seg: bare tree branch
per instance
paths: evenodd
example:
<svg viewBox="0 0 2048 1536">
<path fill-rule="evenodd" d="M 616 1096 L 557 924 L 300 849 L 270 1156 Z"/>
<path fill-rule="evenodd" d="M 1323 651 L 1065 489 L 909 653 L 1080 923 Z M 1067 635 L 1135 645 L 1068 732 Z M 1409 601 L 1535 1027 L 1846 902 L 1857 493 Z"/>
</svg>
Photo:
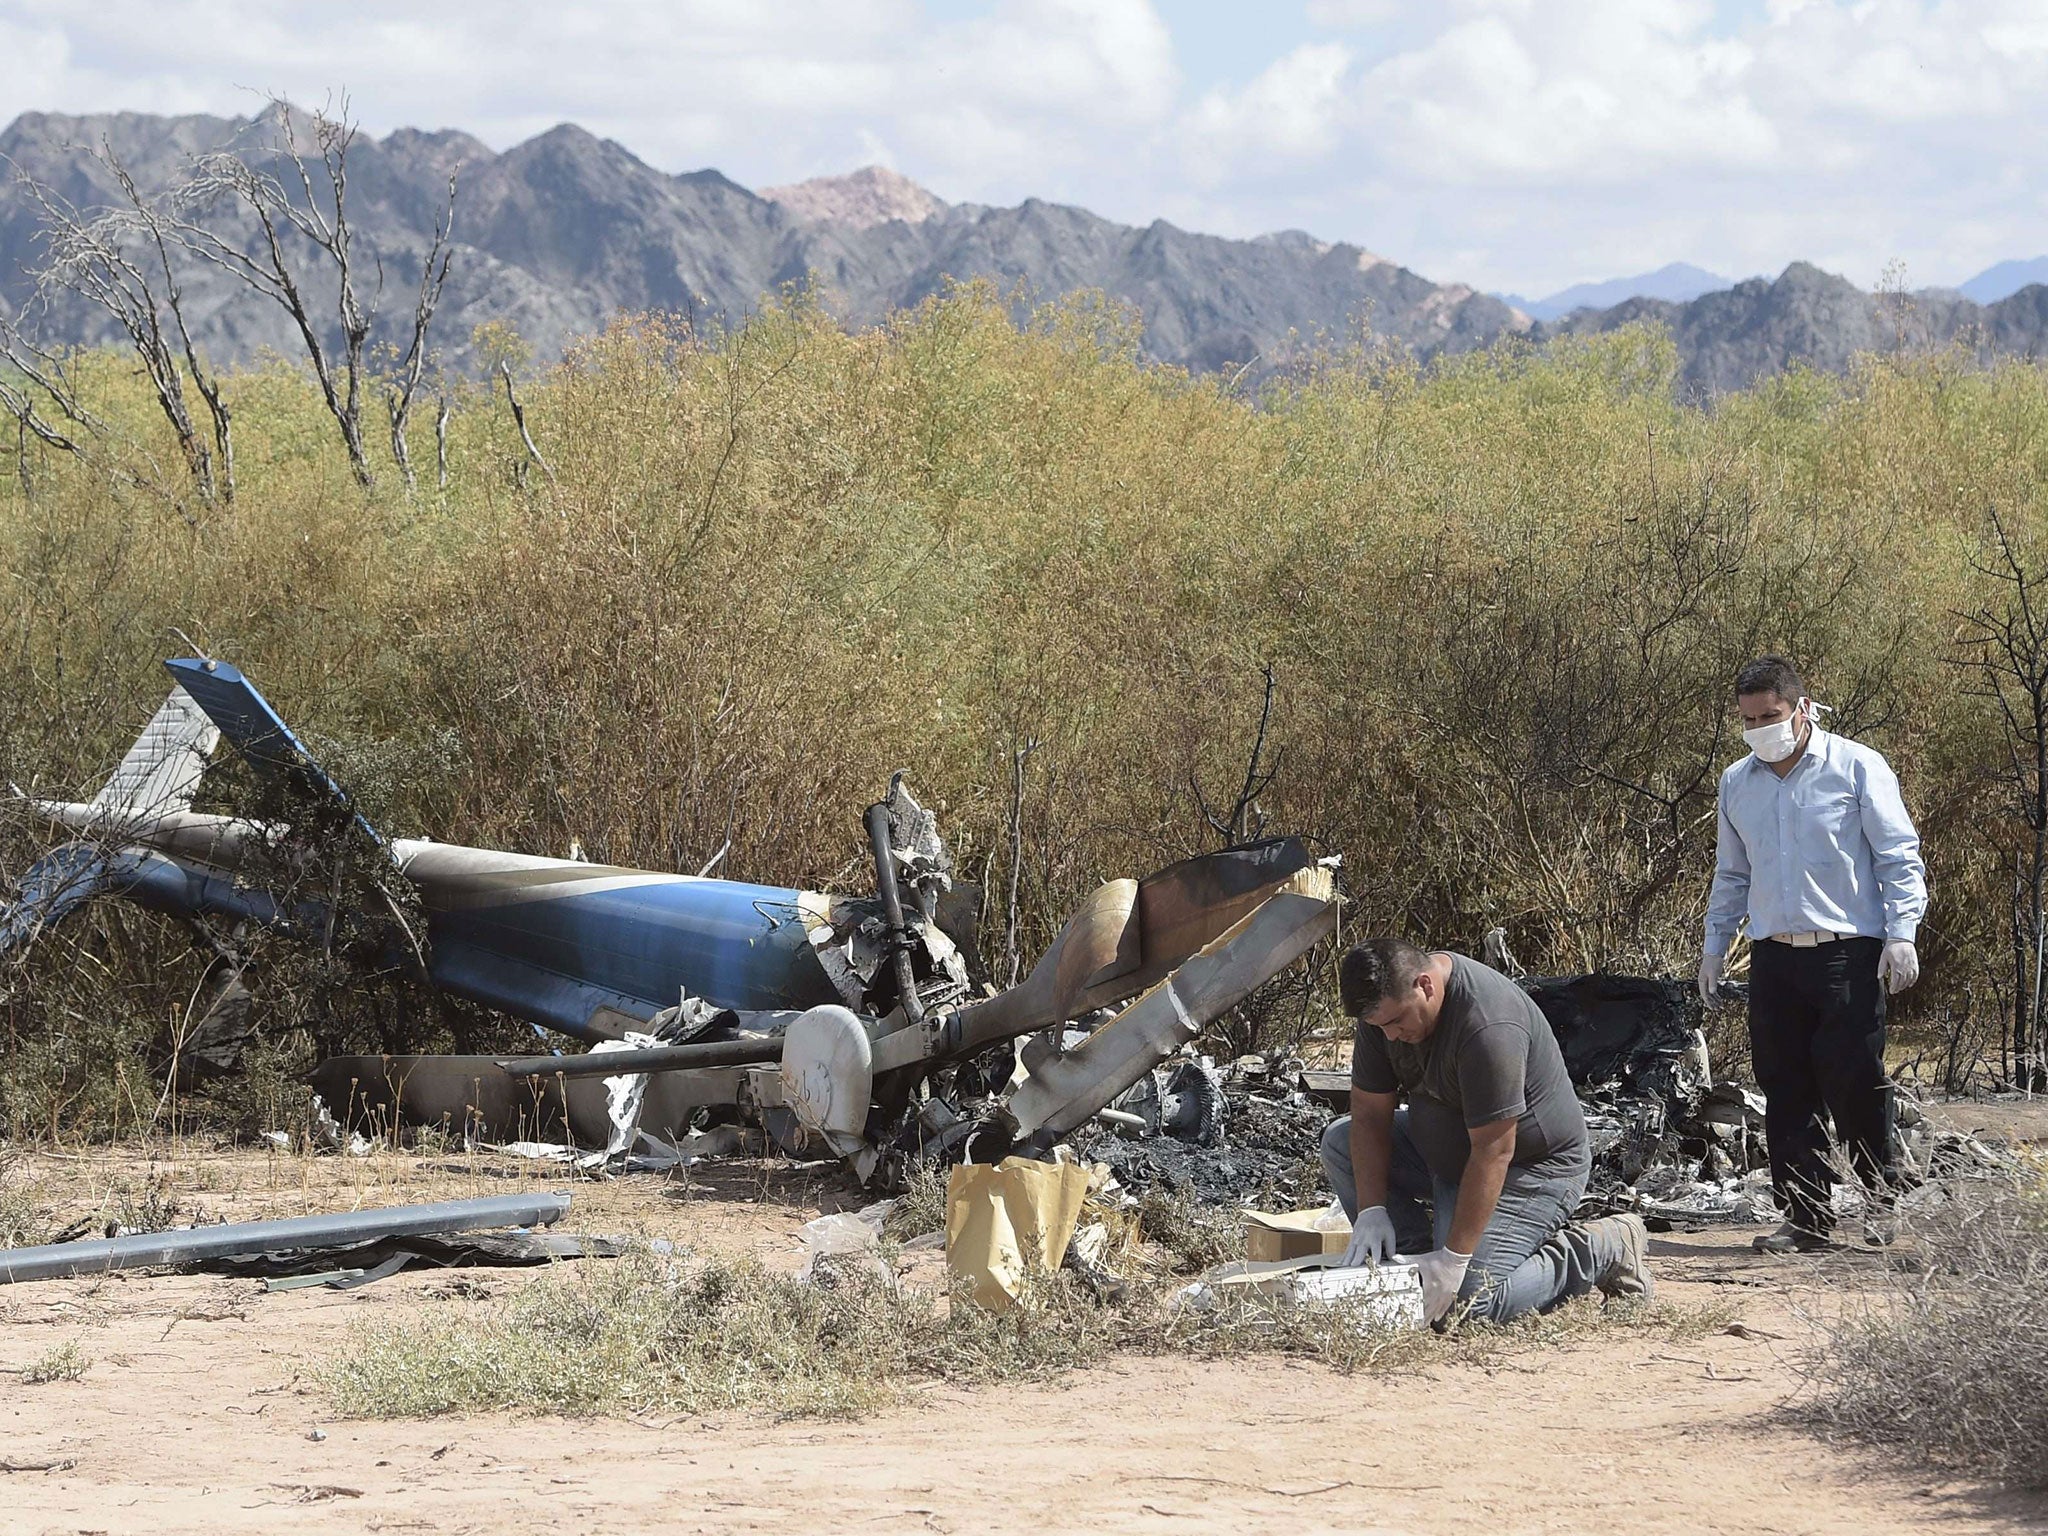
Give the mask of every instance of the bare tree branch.
<svg viewBox="0 0 2048 1536">
<path fill-rule="evenodd" d="M 103 436 L 107 431 L 107 425 L 86 407 L 77 388 L 65 374 L 66 358 L 54 351 L 40 346 L 21 333 L 15 322 L 0 318 L 0 361 L 20 374 L 25 382 L 42 393 L 65 419 L 88 435 Z M 68 446 L 54 441 L 52 446 Z"/>
<path fill-rule="evenodd" d="M 147 232 L 165 287 L 165 303 L 179 337 L 186 366 L 208 409 L 218 458 L 218 485 L 222 501 L 232 504 L 235 486 L 231 414 L 224 399 L 218 374 L 203 367 L 186 319 L 182 295 L 171 256 L 163 220 L 141 194 L 128 171 L 114 156 L 110 143 L 103 141 L 100 157 L 117 178 L 133 210 Z"/>
<path fill-rule="evenodd" d="M 235 152 L 222 152 L 202 157 L 181 196 L 190 216 L 228 200 L 246 209 L 257 223 L 262 248 L 254 257 L 195 217 L 185 217 L 176 228 L 186 248 L 280 305 L 298 330 L 324 401 L 342 437 L 356 480 L 367 489 L 373 482 L 362 431 L 364 354 L 382 287 L 382 263 L 376 261 L 376 281 L 366 305 L 360 292 L 347 205 L 348 157 L 357 133 L 344 98 L 335 117 L 322 110 L 312 117 L 312 146 L 325 172 L 326 193 L 316 187 L 289 103 L 273 99 L 277 157 L 289 164 L 300 195 L 295 197 L 282 181 Z M 293 233 L 326 259 L 337 280 L 336 311 L 342 340 L 339 360 L 328 355 L 286 242 Z M 423 284 L 438 299 L 437 269 L 445 279 L 445 232 L 437 235 L 438 270 L 431 260 Z M 416 326 L 416 338 L 424 345 L 423 321 Z"/>
<path fill-rule="evenodd" d="M 512 371 L 509 360 L 500 360 L 499 371 L 505 386 L 510 412 L 530 461 L 539 466 L 546 475 L 551 486 L 557 483 L 554 471 L 539 451 L 528 429 L 523 406 L 517 398 Z M 525 461 L 520 463 L 520 478 L 523 486 Z"/>
<path fill-rule="evenodd" d="M 216 376 L 205 368 L 192 341 L 163 219 L 107 142 L 86 150 L 118 185 L 127 206 L 90 212 L 78 209 L 51 189 L 23 173 L 16 182 L 42 215 L 45 257 L 36 275 L 38 303 L 46 309 L 56 292 L 70 293 L 105 311 L 125 333 L 177 442 L 202 501 L 233 500 L 231 419 Z M 188 371 L 209 409 L 211 441 L 195 427 L 183 384 Z M 55 399 L 63 397 L 46 375 L 36 382 Z M 17 347 L 8 347 L 9 360 L 21 365 Z"/>
<path fill-rule="evenodd" d="M 445 390 L 440 397 L 435 422 L 437 473 L 438 490 L 446 491 L 449 482 L 448 429 L 450 417 L 450 402 Z"/>
<path fill-rule="evenodd" d="M 1008 883 L 1005 928 L 1005 958 L 1006 986 L 1015 986 L 1021 971 L 1020 927 L 1020 882 L 1023 839 L 1023 806 L 1026 762 L 1043 744 L 1034 736 L 1016 746 L 1012 753 L 1012 780 L 1009 812 Z"/>
<path fill-rule="evenodd" d="M 218 376 L 203 365 L 191 335 L 163 221 L 153 206 L 144 198 L 129 172 L 114 154 L 110 143 L 104 140 L 96 155 L 116 178 L 157 259 L 157 268 L 164 285 L 164 305 L 178 334 L 186 367 L 209 411 L 218 463 L 214 476 L 221 501 L 231 504 L 234 498 L 234 469 L 231 413 L 226 405 Z"/>
<path fill-rule="evenodd" d="M 2048 1018 L 2044 1018 L 2044 993 L 2048 993 L 2048 634 L 2041 610 L 2048 571 L 2034 565 L 1995 505 L 1988 513 L 1990 555 L 1971 560 L 1975 571 L 2004 590 L 2003 600 L 1957 616 L 1963 627 L 1951 664 L 1971 675 L 1965 691 L 1995 705 L 2006 758 L 2000 777 L 2024 836 L 2013 850 L 2014 888 L 2011 924 L 2014 990 L 2011 1017 L 2012 1064 L 2019 1087 L 2032 1090 L 2048 1087 Z"/>
<path fill-rule="evenodd" d="M 1277 686 L 1275 671 L 1269 662 L 1261 667 L 1264 683 L 1261 713 L 1242 782 L 1228 818 L 1219 817 L 1212 809 L 1192 769 L 1187 779 L 1198 810 L 1211 829 L 1225 840 L 1225 847 L 1236 847 L 1258 839 L 1263 833 L 1267 820 L 1256 804 L 1258 797 L 1275 782 L 1285 755 L 1284 748 L 1274 754 L 1269 765 L 1265 763 L 1265 748 Z"/>
<path fill-rule="evenodd" d="M 446 209 L 436 219 L 432 241 L 423 265 L 409 344 L 400 362 L 397 378 L 387 386 L 386 403 L 390 421 L 393 456 L 399 466 L 409 493 L 417 488 L 406 437 L 411 408 L 428 359 L 427 334 L 450 269 L 458 171 L 451 171 L 447 185 Z M 442 418 L 437 423 L 437 440 L 445 447 L 445 398 Z M 445 489 L 445 451 L 440 455 L 441 483 Z"/>
<path fill-rule="evenodd" d="M 15 419 L 19 432 L 25 436 L 32 435 L 50 447 L 83 457 L 85 451 L 78 442 L 48 421 L 36 408 L 35 400 L 28 392 L 9 383 L 4 377 L 0 377 L 0 407 Z M 11 361 L 5 342 L 0 342 L 0 357 Z"/>
</svg>

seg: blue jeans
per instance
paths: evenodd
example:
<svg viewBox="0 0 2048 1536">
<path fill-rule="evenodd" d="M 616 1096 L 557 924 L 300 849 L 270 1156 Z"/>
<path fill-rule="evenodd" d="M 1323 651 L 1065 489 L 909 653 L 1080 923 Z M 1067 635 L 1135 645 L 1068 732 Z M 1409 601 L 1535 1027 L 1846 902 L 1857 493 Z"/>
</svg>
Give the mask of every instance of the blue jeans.
<svg viewBox="0 0 2048 1536">
<path fill-rule="evenodd" d="M 1475 1249 L 1459 1298 L 1473 1320 L 1505 1321 L 1531 1311 L 1546 1311 L 1564 1300 L 1588 1293 L 1624 1252 L 1606 1223 L 1583 1227 L 1570 1221 L 1587 1187 L 1588 1166 L 1562 1166 L 1554 1162 L 1510 1166 L 1496 1207 Z M 1428 1167 L 1409 1132 L 1407 1108 L 1394 1115 L 1387 1206 L 1402 1253 L 1411 1255 L 1446 1246 L 1460 1183 L 1438 1177 Z M 1321 1158 L 1331 1187 L 1349 1217 L 1357 1218 L 1357 1194 L 1349 1141 L 1351 1116 L 1333 1119 L 1321 1143 Z"/>
</svg>

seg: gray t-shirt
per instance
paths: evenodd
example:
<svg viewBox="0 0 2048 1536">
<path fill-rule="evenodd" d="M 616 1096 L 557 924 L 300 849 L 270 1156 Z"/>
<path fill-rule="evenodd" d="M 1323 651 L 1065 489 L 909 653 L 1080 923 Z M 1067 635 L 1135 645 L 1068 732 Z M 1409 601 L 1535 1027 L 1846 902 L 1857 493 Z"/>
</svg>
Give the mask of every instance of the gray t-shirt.
<svg viewBox="0 0 2048 1536">
<path fill-rule="evenodd" d="M 1560 1169 L 1590 1164 L 1587 1126 L 1554 1035 L 1541 1010 L 1520 986 L 1484 964 L 1454 953 L 1437 1026 L 1428 1039 L 1416 1045 L 1393 1041 L 1367 1023 L 1357 1025 L 1351 1078 L 1354 1088 L 1373 1093 L 1402 1092 L 1409 1103 L 1409 1132 L 1435 1177 L 1456 1183 L 1469 1156 L 1469 1129 L 1513 1117 L 1518 1120 L 1514 1164 L 1555 1163 Z"/>
</svg>

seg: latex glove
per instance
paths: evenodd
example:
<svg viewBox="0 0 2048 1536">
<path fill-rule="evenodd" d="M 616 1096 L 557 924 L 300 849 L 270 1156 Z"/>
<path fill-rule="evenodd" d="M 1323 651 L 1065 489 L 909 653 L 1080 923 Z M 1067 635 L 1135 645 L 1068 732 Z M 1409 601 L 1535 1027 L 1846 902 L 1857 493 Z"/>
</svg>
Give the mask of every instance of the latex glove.
<svg viewBox="0 0 2048 1536">
<path fill-rule="evenodd" d="M 1718 1005 L 1725 964 L 1725 955 L 1708 954 L 1702 958 L 1698 979 L 1698 991 L 1702 1001 L 1708 1008 Z"/>
<path fill-rule="evenodd" d="M 1426 1322 L 1433 1324 L 1445 1316 L 1456 1301 L 1473 1256 L 1446 1248 L 1435 1249 L 1412 1260 L 1417 1267 L 1423 1292 L 1423 1302 Z"/>
<path fill-rule="evenodd" d="M 1920 970 L 1916 947 L 1911 941 L 1894 940 L 1886 942 L 1878 966 L 1878 978 L 1887 984 L 1888 992 L 1894 994 L 1904 991 L 1917 981 Z"/>
<path fill-rule="evenodd" d="M 1394 1227 L 1385 1205 L 1362 1209 L 1352 1227 L 1351 1238 L 1343 1259 L 1343 1267 L 1354 1267 L 1391 1261 L 1395 1255 L 1397 1244 Z"/>
</svg>

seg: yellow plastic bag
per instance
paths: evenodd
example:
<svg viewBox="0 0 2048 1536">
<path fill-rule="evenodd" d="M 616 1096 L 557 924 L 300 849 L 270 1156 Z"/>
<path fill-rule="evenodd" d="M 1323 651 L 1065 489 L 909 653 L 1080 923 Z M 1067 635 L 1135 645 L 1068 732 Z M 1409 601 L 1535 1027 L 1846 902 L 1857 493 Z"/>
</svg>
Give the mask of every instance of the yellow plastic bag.
<svg viewBox="0 0 2048 1536">
<path fill-rule="evenodd" d="M 1014 1307 L 1030 1269 L 1052 1272 L 1062 1263 L 1089 1185 L 1089 1170 L 1076 1164 L 1050 1164 L 1010 1157 L 997 1166 L 966 1164 L 952 1169 L 947 1188 L 946 1253 L 950 1275 L 969 1281 L 975 1302 L 1000 1313 Z"/>
</svg>

